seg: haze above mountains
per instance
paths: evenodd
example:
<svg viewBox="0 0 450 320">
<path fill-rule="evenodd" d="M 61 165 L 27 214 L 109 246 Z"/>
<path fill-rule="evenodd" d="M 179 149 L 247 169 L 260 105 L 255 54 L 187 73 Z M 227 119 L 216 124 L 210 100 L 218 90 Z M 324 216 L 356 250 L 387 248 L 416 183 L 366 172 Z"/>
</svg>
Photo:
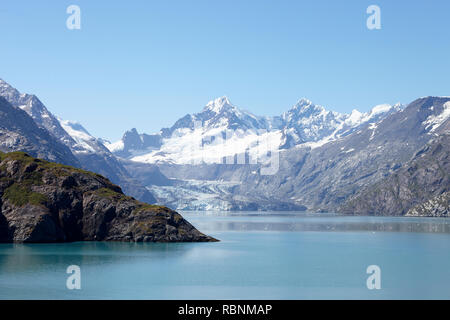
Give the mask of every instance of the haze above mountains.
<svg viewBox="0 0 450 320">
<path fill-rule="evenodd" d="M 417 164 L 417 151 L 427 155 L 437 148 L 441 153 L 436 170 L 444 173 L 440 180 L 422 179 L 420 185 L 427 195 L 421 201 L 425 202 L 435 197 L 449 199 L 441 195 L 449 191 L 447 166 L 450 108 L 450 97 L 422 97 L 408 105 L 380 105 L 365 113 L 354 110 L 349 114 L 333 112 L 306 99 L 302 99 L 286 112 L 276 117 L 257 116 L 232 105 L 226 96 L 208 103 L 199 113 L 189 114 L 176 121 L 173 126 L 152 134 L 140 133 L 135 129 L 126 132 L 121 140 L 113 143 L 93 137 L 81 124 L 60 119 L 50 113 L 36 96 L 21 93 L 2 80 L 0 82 L 0 135 L 0 150 L 5 151 L 22 150 L 39 157 L 84 168 L 102 174 L 121 186 L 126 193 L 146 202 L 163 204 L 175 209 L 206 210 L 284 210 L 345 211 L 351 214 L 405 215 L 413 205 L 420 204 L 392 190 L 383 199 L 389 199 L 383 208 L 379 199 L 369 208 L 354 205 L 354 199 L 367 199 L 374 185 L 379 184 L 412 165 L 412 161 Z M 250 161 L 250 156 L 262 142 L 270 140 L 269 154 L 279 156 L 278 170 L 272 175 L 261 174 L 266 163 Z M 433 156 L 423 156 L 428 162 L 435 161 Z M 405 178 L 403 183 L 408 185 L 412 182 Z M 230 159 L 239 164 L 230 164 Z"/>
</svg>

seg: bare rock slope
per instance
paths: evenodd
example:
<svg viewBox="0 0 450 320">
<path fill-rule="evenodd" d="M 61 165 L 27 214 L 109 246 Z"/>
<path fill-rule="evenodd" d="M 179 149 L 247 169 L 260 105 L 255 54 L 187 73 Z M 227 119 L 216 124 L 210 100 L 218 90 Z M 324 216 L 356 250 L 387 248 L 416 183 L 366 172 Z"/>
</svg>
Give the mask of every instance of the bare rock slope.
<svg viewBox="0 0 450 320">
<path fill-rule="evenodd" d="M 410 216 L 433 217 L 450 217 L 450 192 L 446 192 L 429 200 L 412 208 L 407 212 L 406 216 Z"/>
<path fill-rule="evenodd" d="M 405 215 L 422 216 L 444 216 L 448 209 L 448 193 L 450 189 L 450 135 L 444 134 L 432 140 L 415 154 L 412 160 L 408 162 L 392 175 L 378 182 L 363 189 L 357 195 L 350 199 L 341 207 L 340 211 L 347 214 L 368 215 L 384 215 L 401 216 Z"/>
</svg>

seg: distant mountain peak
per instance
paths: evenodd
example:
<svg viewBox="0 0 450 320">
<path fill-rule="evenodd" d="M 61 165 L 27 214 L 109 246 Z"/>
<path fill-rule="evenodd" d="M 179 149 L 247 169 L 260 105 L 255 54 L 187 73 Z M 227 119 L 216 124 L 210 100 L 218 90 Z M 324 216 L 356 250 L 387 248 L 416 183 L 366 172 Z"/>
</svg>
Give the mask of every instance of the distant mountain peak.
<svg viewBox="0 0 450 320">
<path fill-rule="evenodd" d="M 285 115 L 294 114 L 298 114 L 306 116 L 309 116 L 313 114 L 316 114 L 328 112 L 323 106 L 315 104 L 310 100 L 305 98 L 302 98 L 289 110 L 285 113 Z"/>
<path fill-rule="evenodd" d="M 302 98 L 293 106 L 299 108 L 306 107 L 314 105 L 314 103 L 310 100 L 306 98 Z"/>
<path fill-rule="evenodd" d="M 2 79 L 0 77 L 0 87 L 8 87 L 12 89 L 14 89 L 11 85 Z"/>
<path fill-rule="evenodd" d="M 126 131 L 124 135 L 123 136 L 123 141 L 128 144 L 135 145 L 137 145 L 141 143 L 141 138 L 136 128 L 132 128 L 131 130 Z"/>
<path fill-rule="evenodd" d="M 124 136 L 127 135 L 137 135 L 139 134 L 136 128 L 131 128 L 133 129 L 127 130 L 124 135 Z"/>
<path fill-rule="evenodd" d="M 224 110 L 237 110 L 237 108 L 231 104 L 230 100 L 226 96 L 222 96 L 222 97 L 217 98 L 209 102 L 208 103 L 203 110 L 204 111 L 211 111 L 215 113 L 219 113 Z"/>
<path fill-rule="evenodd" d="M 19 100 L 23 99 L 25 95 L 22 94 L 8 83 L 0 78 L 0 96 L 2 96 L 6 98 L 9 102 L 13 102 L 13 105 L 19 101 Z"/>
<path fill-rule="evenodd" d="M 301 122 L 308 118 L 317 117 L 326 117 L 330 112 L 326 110 L 323 106 L 314 104 L 312 101 L 305 98 L 302 98 L 292 107 L 287 112 L 283 113 L 282 118 L 288 123 Z M 338 116 L 340 114 L 331 112 L 335 116 Z"/>
</svg>

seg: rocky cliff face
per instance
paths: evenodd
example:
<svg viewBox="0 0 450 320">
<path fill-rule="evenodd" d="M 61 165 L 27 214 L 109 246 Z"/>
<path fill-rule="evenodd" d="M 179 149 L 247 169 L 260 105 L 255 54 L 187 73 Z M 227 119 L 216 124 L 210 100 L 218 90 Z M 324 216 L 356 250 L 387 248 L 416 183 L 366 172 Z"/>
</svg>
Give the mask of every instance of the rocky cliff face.
<svg viewBox="0 0 450 320">
<path fill-rule="evenodd" d="M 446 192 L 433 198 L 423 203 L 412 208 L 407 212 L 406 216 L 434 217 L 450 217 L 450 192 Z"/>
<path fill-rule="evenodd" d="M 400 216 L 404 215 L 425 216 L 432 216 L 445 215 L 448 210 L 448 196 L 444 195 L 450 190 L 450 135 L 445 134 L 434 139 L 427 145 L 418 151 L 412 159 L 390 176 L 372 185 L 362 189 L 357 195 L 346 202 L 339 210 L 344 213 L 362 215 L 385 215 Z"/>
<path fill-rule="evenodd" d="M 0 224 L 0 242 L 25 242 L 29 243 L 85 241 L 125 241 L 148 242 L 198 241 L 213 241 L 216 240 L 199 232 L 179 214 L 165 207 L 145 204 L 123 194 L 120 188 L 105 178 L 94 173 L 34 158 L 20 151 L 11 153 L 0 153 L 0 191 L 1 201 Z"/>
</svg>

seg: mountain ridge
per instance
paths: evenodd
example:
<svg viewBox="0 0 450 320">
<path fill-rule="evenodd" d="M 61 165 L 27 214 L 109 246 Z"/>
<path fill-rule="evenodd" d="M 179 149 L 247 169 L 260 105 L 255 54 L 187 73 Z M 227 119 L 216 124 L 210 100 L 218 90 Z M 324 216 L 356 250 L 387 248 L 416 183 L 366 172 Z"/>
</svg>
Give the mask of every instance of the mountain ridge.
<svg viewBox="0 0 450 320">
<path fill-rule="evenodd" d="M 37 157 L 45 158 L 62 163 L 76 166 L 80 165 L 78 159 L 75 158 L 68 147 L 56 139 L 46 130 L 39 127 L 25 111 L 12 105 L 4 98 L 0 95 L 0 150 L 5 152 L 18 151 L 26 151 Z"/>
<path fill-rule="evenodd" d="M 288 149 L 306 143 L 316 143 L 327 140 L 335 140 L 352 132 L 366 123 L 379 121 L 390 114 L 401 110 L 402 104 L 391 105 L 376 106 L 367 113 L 354 112 L 350 114 L 342 114 L 327 110 L 321 106 L 313 104 L 310 100 L 303 98 L 280 116 L 269 117 L 257 116 L 249 112 L 238 108 L 232 104 L 226 96 L 209 101 L 201 112 L 187 115 L 176 121 L 172 127 L 162 129 L 157 133 L 149 135 L 144 133 L 140 135 L 135 128 L 126 132 L 121 140 L 105 145 L 110 151 L 120 157 L 137 162 L 152 163 L 159 163 L 163 162 L 183 164 L 179 159 L 185 159 L 183 163 L 186 164 L 193 160 L 180 155 L 186 153 L 186 149 L 176 145 L 176 139 L 182 136 L 186 140 L 191 137 L 190 141 L 183 141 L 184 145 L 192 143 L 191 150 L 201 144 L 204 152 L 208 152 L 204 141 L 211 141 L 218 137 L 225 137 L 228 130 L 241 131 L 239 140 L 249 145 L 259 139 L 275 139 L 280 149 Z"/>
</svg>

